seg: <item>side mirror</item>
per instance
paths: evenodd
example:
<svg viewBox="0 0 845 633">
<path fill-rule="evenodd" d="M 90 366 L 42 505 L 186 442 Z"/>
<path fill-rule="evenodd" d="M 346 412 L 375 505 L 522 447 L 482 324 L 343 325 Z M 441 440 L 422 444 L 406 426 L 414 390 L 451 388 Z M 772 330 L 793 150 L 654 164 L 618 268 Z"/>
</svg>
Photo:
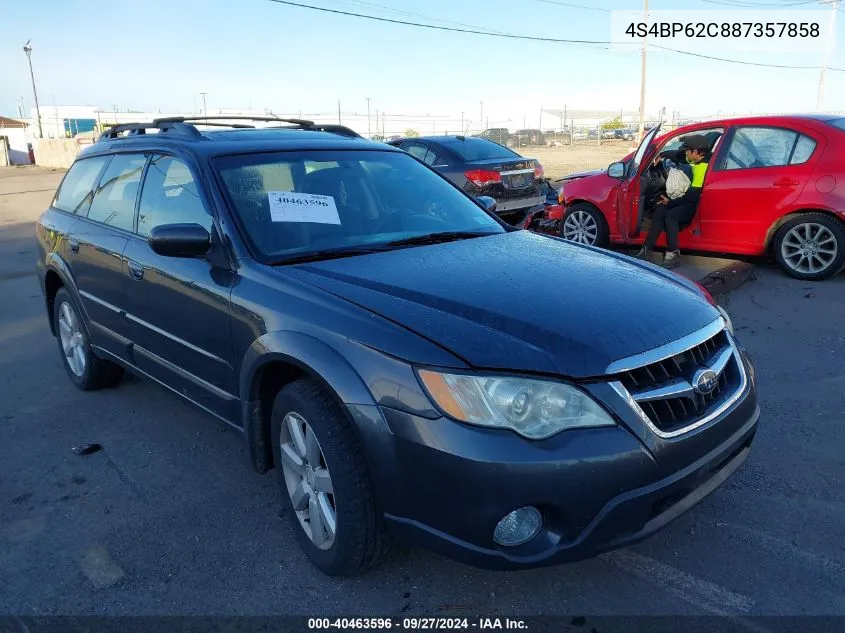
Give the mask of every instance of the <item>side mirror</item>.
<svg viewBox="0 0 845 633">
<path fill-rule="evenodd" d="M 156 253 L 164 256 L 190 258 L 202 256 L 207 253 L 211 245 L 211 238 L 209 232 L 203 227 L 198 224 L 167 224 L 154 227 L 148 235 L 148 242 L 151 248 Z"/>
<path fill-rule="evenodd" d="M 607 170 L 607 173 L 609 177 L 620 179 L 624 178 L 625 172 L 625 166 L 624 162 L 615 162 L 610 164 Z"/>
<path fill-rule="evenodd" d="M 496 209 L 497 203 L 495 199 L 489 196 L 479 196 L 476 198 L 487 211 L 493 213 Z"/>
</svg>

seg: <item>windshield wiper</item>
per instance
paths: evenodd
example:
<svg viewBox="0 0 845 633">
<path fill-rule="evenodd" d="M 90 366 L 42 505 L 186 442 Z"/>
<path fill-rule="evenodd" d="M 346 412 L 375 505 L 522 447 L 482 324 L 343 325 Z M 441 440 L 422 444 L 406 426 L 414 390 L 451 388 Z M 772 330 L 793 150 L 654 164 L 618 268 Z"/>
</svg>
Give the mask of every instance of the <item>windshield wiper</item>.
<svg viewBox="0 0 845 633">
<path fill-rule="evenodd" d="M 308 252 L 278 259 L 270 262 L 270 265 L 283 265 L 308 262 L 313 261 L 320 261 L 353 256 L 383 252 L 384 248 L 374 247 L 353 247 L 349 248 L 327 249 Z"/>
<path fill-rule="evenodd" d="M 446 231 L 421 235 L 392 241 L 385 243 L 384 246 L 389 247 L 412 245 L 434 244 L 464 239 L 468 239 L 497 234 L 498 233 L 470 231 Z"/>
</svg>

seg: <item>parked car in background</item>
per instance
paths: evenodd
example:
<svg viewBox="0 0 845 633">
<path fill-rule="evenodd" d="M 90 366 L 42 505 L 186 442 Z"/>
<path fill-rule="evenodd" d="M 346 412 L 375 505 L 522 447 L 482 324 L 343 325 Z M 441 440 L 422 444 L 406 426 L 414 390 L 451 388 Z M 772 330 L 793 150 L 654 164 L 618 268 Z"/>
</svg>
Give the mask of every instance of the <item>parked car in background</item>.
<svg viewBox="0 0 845 633">
<path fill-rule="evenodd" d="M 612 129 L 603 129 L 601 132 L 601 138 L 604 139 L 608 140 L 616 138 L 616 131 Z"/>
<path fill-rule="evenodd" d="M 628 129 L 617 129 L 613 131 L 614 133 L 614 138 L 618 140 L 627 140 L 631 141 L 634 140 L 636 132 L 632 130 Z"/>
<path fill-rule="evenodd" d="M 544 134 L 538 129 L 522 129 L 517 131 L 509 138 L 508 146 L 511 147 L 542 146 L 546 144 L 546 140 Z"/>
<path fill-rule="evenodd" d="M 845 118 L 830 115 L 770 116 L 734 118 L 686 125 L 658 137 L 659 126 L 649 131 L 636 151 L 601 172 L 565 182 L 560 195 L 566 210 L 558 229 L 561 236 L 594 245 L 620 244 L 639 245 L 644 241 L 653 208 L 645 195 L 645 185 L 651 183 L 651 190 L 659 193 L 663 174 L 651 164 L 658 152 L 679 150 L 686 135 L 699 134 L 708 138 L 712 155 L 695 217 L 678 235 L 681 250 L 726 254 L 772 257 L 787 274 L 800 279 L 819 280 L 838 274 L 845 266 L 845 162 Z M 537 214 L 535 227 L 543 217 Z"/>
<path fill-rule="evenodd" d="M 61 364 L 75 387 L 89 391 L 118 383 L 126 369 L 147 378 L 223 421 L 241 436 L 250 467 L 260 474 L 275 469 L 284 515 L 304 555 L 328 575 L 358 574 L 387 557 L 393 538 L 411 541 L 475 565 L 501 569 L 527 568 L 585 558 L 644 539 L 702 500 L 735 473 L 749 455 L 760 416 L 754 369 L 725 312 L 695 283 L 631 258 L 514 229 L 486 211 L 477 200 L 401 150 L 364 139 L 344 126 L 272 119 L 284 128 L 199 130 L 189 119 L 176 118 L 118 126 L 79 154 L 36 226 L 38 277 Z M 234 517 L 232 539 L 256 518 Z M 153 448 L 123 444 L 122 451 L 143 450 L 142 461 Z M 120 392 L 108 396 L 118 416 Z M 160 530 L 167 532 L 169 516 L 158 516 Z M 83 437 L 92 429 L 75 428 L 72 435 Z M 267 543 L 287 540 L 274 532 Z M 210 481 L 230 474 L 214 470 Z"/>
<path fill-rule="evenodd" d="M 466 192 L 474 196 L 489 196 L 496 201 L 495 212 L 509 224 L 520 225 L 530 210 L 544 203 L 546 197 L 540 187 L 544 169 L 538 160 L 524 157 L 502 145 L 477 137 L 458 136 L 433 136 L 403 139 L 389 143 L 403 149 L 442 174 Z"/>
<path fill-rule="evenodd" d="M 502 145 L 506 145 L 510 137 L 509 129 L 505 128 L 490 128 L 481 132 L 478 137 L 486 139 Z"/>
</svg>

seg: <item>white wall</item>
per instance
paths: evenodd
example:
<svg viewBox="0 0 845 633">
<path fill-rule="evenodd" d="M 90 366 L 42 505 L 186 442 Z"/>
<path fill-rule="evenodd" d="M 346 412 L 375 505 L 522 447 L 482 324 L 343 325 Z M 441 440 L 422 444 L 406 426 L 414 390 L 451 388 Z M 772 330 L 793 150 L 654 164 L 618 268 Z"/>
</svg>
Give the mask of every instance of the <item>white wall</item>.
<svg viewBox="0 0 845 633">
<path fill-rule="evenodd" d="M 9 163 L 15 165 L 30 164 L 29 154 L 27 146 L 27 135 L 24 128 L 12 128 L 0 127 L 0 136 L 4 137 L 8 139 L 9 153 Z"/>
</svg>

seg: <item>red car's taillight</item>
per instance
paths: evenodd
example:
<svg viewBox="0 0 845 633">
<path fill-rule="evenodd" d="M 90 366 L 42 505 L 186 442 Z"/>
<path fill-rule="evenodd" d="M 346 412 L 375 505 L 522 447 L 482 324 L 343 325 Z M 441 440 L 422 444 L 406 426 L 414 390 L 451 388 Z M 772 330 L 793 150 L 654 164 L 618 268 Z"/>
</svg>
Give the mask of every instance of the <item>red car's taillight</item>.
<svg viewBox="0 0 845 633">
<path fill-rule="evenodd" d="M 541 163 L 537 162 L 535 164 L 534 175 L 534 179 L 539 179 L 543 177 L 544 173 L 544 169 Z"/>
<path fill-rule="evenodd" d="M 482 187 L 501 182 L 501 173 L 492 170 L 474 169 L 465 172 L 465 177 L 478 187 Z"/>
</svg>

